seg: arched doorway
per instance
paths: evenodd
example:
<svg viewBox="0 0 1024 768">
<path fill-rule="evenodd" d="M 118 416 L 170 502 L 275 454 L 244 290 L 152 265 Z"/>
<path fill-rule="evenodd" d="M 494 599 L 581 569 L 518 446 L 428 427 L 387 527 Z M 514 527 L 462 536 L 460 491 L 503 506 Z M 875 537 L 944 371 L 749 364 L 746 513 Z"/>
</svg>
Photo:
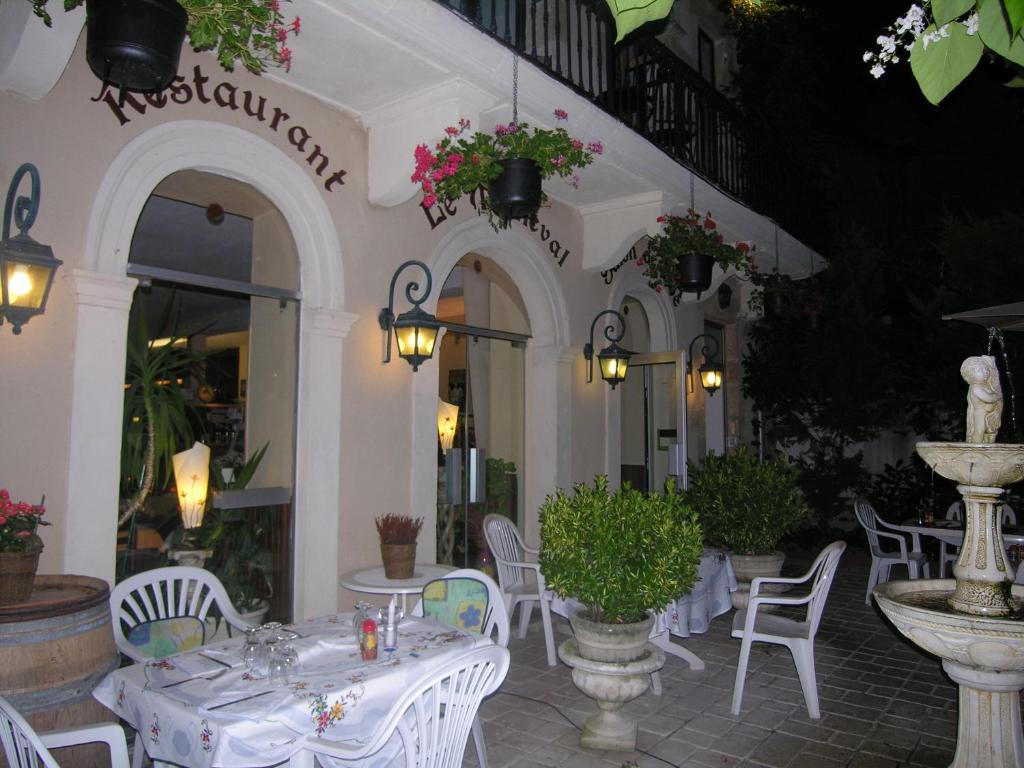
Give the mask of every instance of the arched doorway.
<svg viewBox="0 0 1024 768">
<path fill-rule="evenodd" d="M 125 146 L 111 164 L 100 185 L 89 220 L 82 268 L 70 276 L 78 308 L 74 352 L 67 505 L 68 523 L 67 539 L 76 543 L 65 550 L 63 570 L 113 580 L 118 486 L 119 428 L 122 413 L 121 388 L 125 359 L 123 343 L 135 279 L 125 278 L 132 235 L 142 207 L 158 183 L 176 171 L 192 169 L 209 172 L 249 184 L 267 198 L 282 215 L 295 243 L 303 301 L 299 327 L 298 398 L 296 434 L 294 611 L 297 618 L 336 610 L 336 593 L 322 588 L 322 575 L 307 564 L 337 563 L 338 539 L 340 422 L 342 343 L 356 317 L 343 311 L 344 279 L 337 232 L 320 190 L 287 155 L 262 139 L 237 127 L 201 121 L 181 121 L 163 124 L 142 133 Z"/>
</svg>

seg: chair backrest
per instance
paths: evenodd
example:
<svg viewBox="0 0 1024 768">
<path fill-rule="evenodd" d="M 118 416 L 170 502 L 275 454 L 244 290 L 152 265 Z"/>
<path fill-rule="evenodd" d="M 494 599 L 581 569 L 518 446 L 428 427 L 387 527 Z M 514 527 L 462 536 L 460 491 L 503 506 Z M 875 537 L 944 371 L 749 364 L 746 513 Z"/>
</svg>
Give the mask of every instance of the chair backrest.
<svg viewBox="0 0 1024 768">
<path fill-rule="evenodd" d="M 840 559 L 847 546 L 844 541 L 835 541 L 824 548 L 819 554 L 809 570 L 807 575 L 813 580 L 811 588 L 811 596 L 808 605 L 807 620 L 810 625 L 809 637 L 813 637 L 819 625 L 827 597 Z"/>
<path fill-rule="evenodd" d="M 1016 516 L 1014 511 L 1010 505 L 1003 503 L 1000 508 L 1001 524 L 1006 525 L 1016 525 Z M 946 519 L 951 520 L 963 520 L 963 502 L 958 500 L 952 503 L 948 509 L 946 515 Z"/>
<path fill-rule="evenodd" d="M 408 690 L 391 709 L 379 728 L 381 745 L 397 731 L 404 746 L 407 768 L 460 768 L 471 727 L 482 699 L 498 688 L 507 674 L 510 656 L 507 649 L 493 644 L 454 658 L 442 668 L 432 671 L 410 685 Z M 346 750 L 337 748 L 330 740 L 308 738 L 306 747 L 319 755 L 346 758 Z"/>
<path fill-rule="evenodd" d="M 523 584 L 525 578 L 523 569 L 509 565 L 510 562 L 525 562 L 525 553 L 520 535 L 514 523 L 504 515 L 493 513 L 485 516 L 483 524 L 485 537 L 495 559 L 499 585 L 505 591 Z"/>
<path fill-rule="evenodd" d="M 430 617 L 447 624 L 451 624 L 470 631 L 476 631 L 493 638 L 496 631 L 496 642 L 503 647 L 508 647 L 510 624 L 502 593 L 497 583 L 483 572 L 472 569 L 460 569 L 447 574 L 442 578 L 428 583 L 424 586 L 423 598 L 413 610 L 413 615 Z M 472 593 L 475 584 L 484 598 L 482 609 Z M 477 616 L 474 611 L 481 611 Z"/>
<path fill-rule="evenodd" d="M 0 697 L 0 738 L 9 768 L 36 768 L 40 765 L 50 768 L 59 768 L 58 764 L 43 744 L 33 729 L 5 698 Z"/>
<path fill-rule="evenodd" d="M 945 517 L 948 520 L 956 520 L 958 521 L 963 519 L 963 502 L 958 500 L 950 504 L 947 510 Z"/>
<path fill-rule="evenodd" d="M 1001 523 L 1004 525 L 1016 525 L 1017 521 L 1015 513 L 1010 505 L 1004 503 L 1001 507 Z"/>
<path fill-rule="evenodd" d="M 110 602 L 115 642 L 120 651 L 135 661 L 145 661 L 201 645 L 205 639 L 205 619 L 214 604 L 228 623 L 238 628 L 245 628 L 245 622 L 234 608 L 221 582 L 210 572 L 200 568 L 184 566 L 174 566 L 145 571 L 118 583 L 111 592 Z"/>
<path fill-rule="evenodd" d="M 876 514 L 871 504 L 864 499 L 859 498 L 854 501 L 854 508 L 856 517 L 859 523 L 865 531 L 868 539 L 871 552 L 874 556 L 881 556 L 883 553 L 881 549 L 877 532 Z"/>
</svg>

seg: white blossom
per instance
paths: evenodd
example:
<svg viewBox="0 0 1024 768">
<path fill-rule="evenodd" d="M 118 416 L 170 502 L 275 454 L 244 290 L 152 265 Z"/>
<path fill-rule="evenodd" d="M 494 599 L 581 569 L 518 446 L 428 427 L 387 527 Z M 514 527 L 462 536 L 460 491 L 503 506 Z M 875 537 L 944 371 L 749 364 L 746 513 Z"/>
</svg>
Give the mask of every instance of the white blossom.
<svg viewBox="0 0 1024 768">
<path fill-rule="evenodd" d="M 978 31 L 979 21 L 978 12 L 974 12 L 969 15 L 964 23 L 968 35 L 975 35 Z"/>
<path fill-rule="evenodd" d="M 944 38 L 948 38 L 950 34 L 950 25 L 948 23 L 932 32 L 922 35 L 923 47 L 926 49 L 930 43 L 937 42 Z"/>
<path fill-rule="evenodd" d="M 885 67 L 881 63 L 877 63 L 871 68 L 870 72 L 876 79 L 881 77 L 885 71 Z"/>
<path fill-rule="evenodd" d="M 866 63 L 872 61 L 875 55 L 869 51 L 863 54 L 862 60 Z"/>
</svg>

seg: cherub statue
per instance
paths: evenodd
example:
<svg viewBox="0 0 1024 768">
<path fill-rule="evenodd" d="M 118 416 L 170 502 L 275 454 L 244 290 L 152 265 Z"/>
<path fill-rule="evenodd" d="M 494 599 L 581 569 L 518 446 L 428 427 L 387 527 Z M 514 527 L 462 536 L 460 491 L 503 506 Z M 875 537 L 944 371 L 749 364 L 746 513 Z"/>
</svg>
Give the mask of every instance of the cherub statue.
<svg viewBox="0 0 1024 768">
<path fill-rule="evenodd" d="M 963 363 L 960 370 L 962 378 L 969 384 L 966 432 L 966 442 L 971 443 L 994 443 L 1001 423 L 1003 400 L 999 374 L 994 357 L 988 355 L 968 357 Z"/>
</svg>

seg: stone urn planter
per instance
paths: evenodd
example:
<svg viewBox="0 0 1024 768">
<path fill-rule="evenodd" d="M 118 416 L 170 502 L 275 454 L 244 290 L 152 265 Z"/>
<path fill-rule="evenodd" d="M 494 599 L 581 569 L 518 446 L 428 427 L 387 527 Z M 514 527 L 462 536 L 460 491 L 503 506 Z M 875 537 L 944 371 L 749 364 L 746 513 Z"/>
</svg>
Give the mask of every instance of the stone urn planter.
<svg viewBox="0 0 1024 768">
<path fill-rule="evenodd" d="M 648 641 L 654 618 L 650 617 L 641 622 L 628 624 L 611 624 L 592 621 L 575 612 L 569 618 L 576 637 L 565 641 L 559 646 L 559 656 L 572 670 L 573 684 L 596 702 L 598 710 L 583 723 L 580 743 L 585 748 L 620 751 L 633 751 L 636 747 L 637 721 L 621 711 L 625 703 L 645 693 L 651 685 L 651 674 L 661 669 L 665 660 L 663 652 Z"/>
<path fill-rule="evenodd" d="M 739 609 L 748 607 L 751 585 L 754 578 L 761 577 L 779 577 L 785 558 L 785 554 L 779 550 L 770 554 L 762 555 L 749 555 L 730 553 L 730 559 L 739 585 L 737 591 L 731 594 L 732 603 L 734 608 Z M 765 592 L 782 592 L 785 585 L 766 585 Z M 773 606 L 761 606 L 762 611 L 773 609 Z"/>
</svg>

